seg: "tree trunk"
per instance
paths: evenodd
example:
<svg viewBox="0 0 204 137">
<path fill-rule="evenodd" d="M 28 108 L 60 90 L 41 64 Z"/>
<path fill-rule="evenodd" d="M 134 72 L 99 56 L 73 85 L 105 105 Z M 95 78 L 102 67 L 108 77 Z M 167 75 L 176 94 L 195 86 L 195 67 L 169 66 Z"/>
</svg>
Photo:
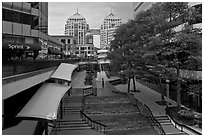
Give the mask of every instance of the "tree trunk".
<svg viewBox="0 0 204 137">
<path fill-rule="evenodd" d="M 159 80 L 159 88 L 160 86 L 159 90 L 161 91 L 159 91 L 161 95 L 161 102 L 164 102 L 165 101 L 164 94 L 164 90 L 162 88 L 162 82 L 160 77 Z"/>
<path fill-rule="evenodd" d="M 181 97 L 180 93 L 181 95 L 180 90 L 180 71 L 178 65 L 176 69 L 177 69 L 177 107 L 180 108 L 181 108 L 181 98 L 180 95 Z"/>
<path fill-rule="evenodd" d="M 132 77 L 133 81 L 133 88 L 135 89 L 133 89 L 136 93 L 136 88 L 135 77 Z"/>
<path fill-rule="evenodd" d="M 129 94 L 130 90 L 130 82 L 131 78 L 129 76 L 128 81 L 128 91 L 127 91 Z"/>
</svg>

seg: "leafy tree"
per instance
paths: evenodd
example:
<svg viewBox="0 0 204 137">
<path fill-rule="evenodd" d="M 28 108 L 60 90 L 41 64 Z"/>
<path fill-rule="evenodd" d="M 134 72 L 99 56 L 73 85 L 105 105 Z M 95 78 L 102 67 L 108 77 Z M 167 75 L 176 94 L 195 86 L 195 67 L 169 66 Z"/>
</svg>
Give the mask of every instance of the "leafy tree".
<svg viewBox="0 0 204 137">
<path fill-rule="evenodd" d="M 160 83 L 162 78 L 169 79 L 173 80 L 177 82 L 177 104 L 179 108 L 181 106 L 180 95 L 180 84 L 183 79 L 180 76 L 180 68 L 185 68 L 188 66 L 185 64 L 189 64 L 197 59 L 197 54 L 199 50 L 202 46 L 201 37 L 200 38 L 201 31 L 197 29 L 192 28 L 188 23 L 189 19 L 189 9 L 187 3 L 179 2 L 167 2 L 165 3 L 158 3 L 154 4 L 151 8 L 138 14 L 134 20 L 129 20 L 128 23 L 124 24 L 118 29 L 116 31 L 115 39 L 111 43 L 111 52 L 108 57 L 114 65 L 117 71 L 122 71 L 128 78 L 134 77 L 137 73 L 141 74 L 141 69 L 144 71 L 148 71 L 146 64 L 150 65 L 155 67 L 151 70 L 159 73 L 158 74 Z M 181 24 L 184 24 L 184 29 L 178 33 L 175 28 L 176 27 Z M 162 101 L 163 99 L 163 91 L 162 94 Z"/>
<path fill-rule="evenodd" d="M 194 57 L 195 53 L 199 50 L 197 50 L 200 44 L 200 38 L 199 36 L 200 32 L 190 27 L 187 22 L 183 30 L 177 33 L 173 27 L 185 22 L 187 20 L 188 16 L 187 11 L 188 13 L 188 8 L 187 3 L 176 3 L 168 2 L 166 3 L 162 3 L 161 5 L 161 9 L 162 11 L 156 14 L 161 14 L 161 12 L 164 16 L 159 15 L 162 17 L 166 17 L 166 18 L 162 23 L 162 25 L 155 25 L 155 29 L 156 35 L 151 38 L 151 42 L 148 43 L 149 50 L 151 51 L 151 56 L 157 56 L 154 58 L 158 58 L 155 61 L 163 67 L 164 76 L 169 79 L 173 79 L 173 80 L 177 81 L 177 104 L 179 108 L 181 106 L 180 95 L 180 84 L 182 79 L 180 76 L 180 72 L 181 66 L 186 67 L 184 66 L 185 62 L 190 62 L 190 58 Z M 175 68 L 176 72 L 176 75 L 172 75 L 172 72 L 169 76 L 165 74 L 167 72 L 171 72 L 169 68 Z"/>
<path fill-rule="evenodd" d="M 145 66 L 142 56 L 144 53 L 142 50 L 142 46 L 141 41 L 142 41 L 140 37 L 136 37 L 137 34 L 137 36 L 139 35 L 138 30 L 134 21 L 133 20 L 129 20 L 127 24 L 124 24 L 117 29 L 116 32 L 115 38 L 111 43 L 111 51 L 108 55 L 108 57 L 111 61 L 111 64 L 113 64 L 114 69 L 119 72 L 126 76 L 129 80 L 128 87 L 128 91 L 129 93 L 130 85 L 130 80 L 133 79 L 134 92 L 135 90 L 136 92 L 136 88 L 134 79 L 135 75 L 138 75 L 142 67 L 143 69 Z"/>
</svg>

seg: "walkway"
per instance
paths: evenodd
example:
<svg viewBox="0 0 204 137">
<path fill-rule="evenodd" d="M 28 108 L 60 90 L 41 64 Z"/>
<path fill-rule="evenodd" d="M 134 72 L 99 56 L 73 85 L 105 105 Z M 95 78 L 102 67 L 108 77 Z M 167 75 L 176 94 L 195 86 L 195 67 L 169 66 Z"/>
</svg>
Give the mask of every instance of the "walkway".
<svg viewBox="0 0 204 137">
<path fill-rule="evenodd" d="M 184 132 L 182 132 L 173 126 L 169 119 L 166 115 L 165 110 L 166 106 L 164 105 L 160 105 L 155 102 L 161 100 L 161 95 L 157 92 L 141 84 L 136 81 L 136 89 L 140 91 L 141 92 L 137 92 L 133 93 L 135 98 L 137 99 L 144 104 L 145 104 L 151 109 L 152 113 L 154 116 L 160 123 L 164 130 L 166 134 L 172 135 L 176 135 L 187 134 Z M 118 91 L 121 92 L 127 92 L 128 86 L 127 84 L 121 85 L 123 84 L 115 86 Z M 170 99 L 167 99 L 165 96 L 165 100 L 171 103 L 172 106 L 176 106 L 177 104 L 176 102 Z M 133 89 L 133 85 L 131 81 L 130 88 L 131 89 Z"/>
</svg>

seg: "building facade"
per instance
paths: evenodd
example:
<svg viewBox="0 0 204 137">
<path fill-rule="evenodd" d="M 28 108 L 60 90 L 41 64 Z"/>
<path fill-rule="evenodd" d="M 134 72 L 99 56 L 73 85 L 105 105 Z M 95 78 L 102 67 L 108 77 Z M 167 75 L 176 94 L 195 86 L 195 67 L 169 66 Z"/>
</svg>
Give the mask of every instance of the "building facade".
<svg viewBox="0 0 204 137">
<path fill-rule="evenodd" d="M 85 39 L 86 33 L 89 28 L 89 25 L 87 23 L 85 18 L 78 13 L 78 11 L 77 9 L 77 13 L 76 13 L 67 19 L 67 21 L 65 25 L 65 35 L 67 35 L 72 36 L 76 38 L 77 45 L 84 45 L 85 43 Z"/>
<path fill-rule="evenodd" d="M 94 48 L 93 33 L 91 32 L 94 32 L 94 34 L 98 31 L 96 30 L 89 30 L 89 25 L 87 23 L 86 19 L 78 13 L 78 9 L 76 13 L 67 19 L 67 21 L 65 25 L 65 35 L 71 36 L 76 40 L 76 44 L 74 53 L 76 57 L 84 58 L 96 56 L 94 55 L 96 54 Z M 72 51 L 70 51 L 70 54 L 72 54 Z"/>
<path fill-rule="evenodd" d="M 60 42 L 56 41 L 47 34 L 48 32 L 48 3 L 46 2 L 2 2 L 2 48 L 3 60 L 9 60 L 14 58 L 22 59 L 26 59 L 30 57 L 36 59 L 39 54 L 42 54 L 47 55 L 48 53 L 48 47 L 63 46 L 63 43 L 58 43 Z"/>
<path fill-rule="evenodd" d="M 52 37 L 56 38 L 56 39 L 65 44 L 64 48 L 62 49 L 64 53 L 67 57 L 71 57 L 72 58 L 76 56 L 76 38 L 72 36 L 66 35 L 52 35 Z"/>
<path fill-rule="evenodd" d="M 135 17 L 139 12 L 144 11 L 150 8 L 155 2 L 133 2 L 133 13 L 134 11 L 133 16 Z"/>
<path fill-rule="evenodd" d="M 93 37 L 93 41 L 94 47 L 100 48 L 100 29 L 89 29 L 90 33 L 92 33 Z"/>
<path fill-rule="evenodd" d="M 101 35 L 100 42 L 101 49 L 109 49 L 110 44 L 111 40 L 113 40 L 115 31 L 117 28 L 118 27 L 122 24 L 121 19 L 116 16 L 112 13 L 112 10 L 111 12 L 108 16 L 104 18 L 103 24 L 101 25 L 100 34 Z"/>
</svg>

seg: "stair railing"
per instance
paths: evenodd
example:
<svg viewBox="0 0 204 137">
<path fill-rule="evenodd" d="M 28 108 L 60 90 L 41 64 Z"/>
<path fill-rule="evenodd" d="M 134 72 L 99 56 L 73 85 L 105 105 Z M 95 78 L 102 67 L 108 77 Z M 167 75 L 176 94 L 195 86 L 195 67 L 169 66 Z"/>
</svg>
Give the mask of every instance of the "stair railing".
<svg viewBox="0 0 204 137">
<path fill-rule="evenodd" d="M 89 117 L 81 110 L 80 113 L 82 120 L 87 122 L 88 125 L 92 127 L 90 128 L 92 128 L 100 132 L 103 132 L 105 134 L 107 130 L 107 126 L 98 122 L 93 120 Z"/>
<path fill-rule="evenodd" d="M 168 108 L 164 109 L 166 110 L 166 113 L 170 118 L 173 122 L 175 127 L 176 128 L 180 130 L 182 133 L 184 130 L 185 129 L 191 132 L 192 133 L 194 133 L 196 135 L 201 135 L 203 134 L 199 132 L 181 123 L 180 124 L 177 120 L 176 121 L 174 117 L 172 117 L 172 113 L 173 113 L 175 112 L 170 112 L 172 111 Z"/>
<path fill-rule="evenodd" d="M 166 134 L 161 125 L 155 118 L 152 113 L 149 107 L 145 104 L 143 105 L 147 108 L 150 113 L 148 114 L 150 114 L 149 117 L 150 120 L 152 125 L 156 131 L 163 135 L 165 135 Z"/>
<path fill-rule="evenodd" d="M 141 102 L 135 98 L 134 97 L 131 93 L 126 93 L 130 101 L 133 105 L 137 106 L 137 107 L 139 110 L 140 114 L 144 115 L 145 116 L 149 119 L 152 126 L 158 133 L 164 135 L 166 134 L 161 125 L 154 117 L 149 107 Z"/>
<path fill-rule="evenodd" d="M 91 87 L 83 89 L 83 96 L 88 96 L 93 94 L 93 87 L 91 85 Z"/>
<path fill-rule="evenodd" d="M 82 119 L 82 120 L 86 121 L 86 124 L 87 122 L 89 126 L 92 126 L 90 127 L 100 132 L 103 132 L 105 134 L 107 130 L 107 126 L 98 122 L 93 120 L 84 113 L 85 99 L 86 97 L 92 95 L 93 92 L 89 92 L 91 93 L 85 95 L 83 94 L 84 95 L 81 102 L 81 106 L 80 115 Z M 93 91 L 92 89 L 91 91 Z"/>
</svg>

